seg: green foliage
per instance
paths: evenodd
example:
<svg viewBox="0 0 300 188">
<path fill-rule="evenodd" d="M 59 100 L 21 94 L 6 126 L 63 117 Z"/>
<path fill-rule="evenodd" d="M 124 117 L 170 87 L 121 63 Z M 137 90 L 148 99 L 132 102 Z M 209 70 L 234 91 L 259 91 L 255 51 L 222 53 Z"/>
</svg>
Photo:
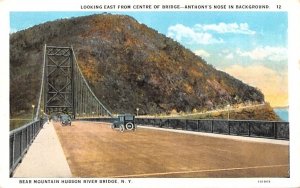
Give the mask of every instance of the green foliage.
<svg viewBox="0 0 300 188">
<path fill-rule="evenodd" d="M 173 110 L 189 112 L 195 109 L 211 109 L 221 105 L 242 103 L 246 101 L 263 102 L 264 98 L 263 94 L 255 88 L 245 84 L 229 75 L 215 69 L 201 58 L 171 39 L 144 25 L 139 23 L 131 17 L 119 15 L 102 14 L 76 18 L 59 20 L 42 24 L 10 35 L 10 93 L 11 115 L 18 114 L 21 110 L 30 111 L 31 105 L 37 102 L 40 87 L 44 44 L 59 46 L 73 46 L 74 50 L 83 73 L 99 99 L 115 113 L 135 113 L 136 108 L 140 109 L 139 114 L 152 114 L 167 113 Z"/>
<path fill-rule="evenodd" d="M 267 105 L 251 107 L 243 109 L 234 109 L 234 108 L 229 110 L 229 118 L 232 120 L 254 120 L 252 119 L 258 120 L 281 121 L 281 120 L 273 110 L 271 106 L 269 104 L 265 104 Z M 188 114 L 180 116 L 176 117 L 178 118 L 195 119 L 227 119 L 228 117 L 228 111 L 221 111 L 223 112 L 218 112 L 199 114 Z"/>
</svg>

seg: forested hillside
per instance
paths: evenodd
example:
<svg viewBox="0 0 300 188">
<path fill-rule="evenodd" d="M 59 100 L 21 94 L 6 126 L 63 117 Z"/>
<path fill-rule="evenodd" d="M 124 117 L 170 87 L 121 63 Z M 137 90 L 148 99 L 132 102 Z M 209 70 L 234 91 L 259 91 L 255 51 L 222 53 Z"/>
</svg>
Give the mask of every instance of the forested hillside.
<svg viewBox="0 0 300 188">
<path fill-rule="evenodd" d="M 42 24 L 10 35 L 10 95 L 11 115 L 17 114 L 31 110 L 31 104 L 37 103 L 40 87 L 43 57 L 43 48 L 44 44 L 58 46 L 73 46 L 79 64 L 85 77 L 96 95 L 113 113 L 134 113 L 136 108 L 140 108 L 140 114 L 152 114 L 167 113 L 173 110 L 187 112 L 197 109 L 210 109 L 225 106 L 230 102 L 231 105 L 250 101 L 260 103 L 264 101 L 264 95 L 257 89 L 242 82 L 227 74 L 216 69 L 177 42 L 138 22 L 129 16 L 103 14 L 59 20 Z"/>
</svg>

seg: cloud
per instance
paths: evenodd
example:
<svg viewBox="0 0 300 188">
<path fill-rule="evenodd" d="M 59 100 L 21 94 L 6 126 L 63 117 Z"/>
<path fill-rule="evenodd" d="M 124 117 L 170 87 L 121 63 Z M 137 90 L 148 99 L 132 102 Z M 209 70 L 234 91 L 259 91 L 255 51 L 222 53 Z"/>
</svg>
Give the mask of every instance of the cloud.
<svg viewBox="0 0 300 188">
<path fill-rule="evenodd" d="M 233 59 L 234 56 L 233 53 L 230 53 L 224 57 L 227 59 Z"/>
<path fill-rule="evenodd" d="M 179 42 L 186 42 L 192 44 L 210 44 L 221 43 L 224 41 L 221 39 L 217 39 L 211 34 L 206 32 L 202 32 L 196 31 L 197 30 L 193 27 L 188 27 L 181 24 L 175 24 L 177 25 L 173 25 L 168 28 L 167 36 L 170 37 Z"/>
<path fill-rule="evenodd" d="M 214 24 L 197 24 L 195 25 L 195 29 L 198 31 L 205 32 L 210 31 L 214 31 L 218 33 L 232 33 L 239 34 L 254 35 L 256 32 L 250 29 L 248 23 L 239 23 L 241 24 L 235 23 L 226 23 L 220 22 L 222 23 Z"/>
<path fill-rule="evenodd" d="M 202 57 L 210 57 L 210 54 L 206 51 L 202 49 L 201 49 L 194 51 L 195 54 Z"/>
<path fill-rule="evenodd" d="M 235 59 L 233 58 L 237 55 L 235 53 L 228 49 L 224 49 L 222 50 L 217 54 L 220 58 L 230 60 Z"/>
<path fill-rule="evenodd" d="M 224 42 L 222 38 L 215 38 L 215 36 L 211 33 L 215 32 L 219 34 L 231 33 L 234 34 L 240 34 L 253 35 L 256 33 L 255 31 L 250 29 L 248 23 L 226 23 L 220 22 L 222 23 L 214 24 L 197 24 L 191 27 L 186 26 L 182 24 L 178 24 L 170 26 L 168 29 L 167 36 L 170 37 L 179 42 L 186 42 L 190 44 L 209 44 L 222 43 Z"/>
<path fill-rule="evenodd" d="M 236 53 L 240 56 L 244 57 L 248 57 L 254 60 L 267 60 L 279 62 L 277 61 L 283 61 L 287 60 L 287 48 L 281 47 L 277 47 L 265 46 L 263 47 L 258 47 L 254 49 L 251 51 L 243 51 L 239 49 L 237 49 Z"/>
<path fill-rule="evenodd" d="M 278 72 L 271 69 L 262 65 L 257 65 L 249 66 L 245 67 L 240 65 L 232 65 L 232 66 L 225 68 L 224 71 L 237 78 L 250 85 L 258 88 L 264 93 L 266 101 L 270 102 L 271 106 L 283 106 L 288 104 L 288 76 L 287 71 Z"/>
</svg>

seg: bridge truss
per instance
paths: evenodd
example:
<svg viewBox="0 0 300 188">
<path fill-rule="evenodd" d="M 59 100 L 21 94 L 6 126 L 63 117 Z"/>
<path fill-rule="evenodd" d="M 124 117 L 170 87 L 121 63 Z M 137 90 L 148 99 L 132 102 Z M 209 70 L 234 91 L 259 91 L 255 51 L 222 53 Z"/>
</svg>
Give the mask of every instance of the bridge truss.
<svg viewBox="0 0 300 188">
<path fill-rule="evenodd" d="M 80 69 L 74 51 L 72 47 L 65 47 L 49 46 L 45 45 L 44 50 L 44 55 L 43 76 L 41 84 L 39 101 L 36 113 L 36 120 L 44 113 L 48 115 L 55 113 L 65 113 L 71 115 L 74 119 L 79 118 L 108 116 L 112 116 L 111 112 L 105 107 L 95 95 L 89 86 Z"/>
</svg>

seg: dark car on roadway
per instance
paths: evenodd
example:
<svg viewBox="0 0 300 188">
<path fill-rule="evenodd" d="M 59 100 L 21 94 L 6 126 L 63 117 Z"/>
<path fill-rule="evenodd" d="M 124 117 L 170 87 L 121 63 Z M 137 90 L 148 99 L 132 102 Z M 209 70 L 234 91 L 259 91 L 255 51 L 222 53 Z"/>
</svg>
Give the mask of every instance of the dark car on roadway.
<svg viewBox="0 0 300 188">
<path fill-rule="evenodd" d="M 135 120 L 135 116 L 130 114 L 121 114 L 123 115 L 118 115 L 118 119 L 117 120 L 113 122 L 112 127 L 112 129 L 119 129 L 122 133 L 125 130 L 133 130 L 133 132 L 136 128 L 136 126 L 134 122 Z"/>
<path fill-rule="evenodd" d="M 62 114 L 61 116 L 60 114 L 60 118 L 62 126 L 66 126 L 67 125 L 71 126 L 71 117 L 70 116 L 66 114 Z"/>
</svg>

